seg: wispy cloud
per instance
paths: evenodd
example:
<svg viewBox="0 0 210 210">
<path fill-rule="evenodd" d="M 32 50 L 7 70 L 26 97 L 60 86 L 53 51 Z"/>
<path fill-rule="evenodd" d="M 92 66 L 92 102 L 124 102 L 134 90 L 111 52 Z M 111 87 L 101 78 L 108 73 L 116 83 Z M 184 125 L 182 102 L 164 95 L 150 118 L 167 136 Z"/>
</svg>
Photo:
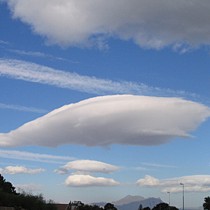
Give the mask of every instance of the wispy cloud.
<svg viewBox="0 0 210 210">
<path fill-rule="evenodd" d="M 50 85 L 55 86 L 61 88 L 65 88 L 74 90 L 82 92 L 91 93 L 100 95 L 115 94 L 134 94 L 143 95 L 172 96 L 189 96 L 193 97 L 196 95 L 187 93 L 183 91 L 175 91 L 168 89 L 163 89 L 156 87 L 152 87 L 145 84 L 126 81 L 115 81 L 102 79 L 94 77 L 85 76 L 74 73 L 57 70 L 52 68 L 36 64 L 18 60 L 0 59 L 0 76 L 5 77 L 32 82 Z"/>
<path fill-rule="evenodd" d="M 0 103 L 0 109 L 9 109 L 14 110 L 27 112 L 40 113 L 40 114 L 47 113 L 48 111 L 43 109 L 39 109 L 34 107 L 29 107 L 18 105 L 8 104 Z"/>
<path fill-rule="evenodd" d="M 176 166 L 170 165 L 161 164 L 155 163 L 149 163 L 143 162 L 139 165 L 141 166 L 139 166 L 132 168 L 133 170 L 144 171 L 149 171 L 158 169 L 169 168 L 177 168 Z"/>
<path fill-rule="evenodd" d="M 21 160 L 32 161 L 43 162 L 55 164 L 64 164 L 68 161 L 76 159 L 75 158 L 67 156 L 59 156 L 46 154 L 34 153 L 22 151 L 14 150 L 4 150 L 0 149 L 0 156 L 1 158 L 12 159 Z"/>
<path fill-rule="evenodd" d="M 60 57 L 54 56 L 46 53 L 35 51 L 30 51 L 20 50 L 12 49 L 8 49 L 8 51 L 9 51 L 16 54 L 25 56 L 36 57 L 45 58 L 53 60 L 63 61 L 72 63 L 76 63 L 74 64 L 78 63 L 78 62 L 67 59 Z"/>
<path fill-rule="evenodd" d="M 182 190 L 182 186 L 181 188 L 180 183 L 184 183 L 186 193 L 187 192 L 205 192 L 210 191 L 210 176 L 208 175 L 195 175 L 179 177 L 167 179 L 163 179 L 161 180 L 151 176 L 147 175 L 145 177 L 138 180 L 137 183 L 140 186 L 148 187 L 152 187 L 156 188 L 158 187 L 162 189 L 162 192 L 169 192 L 167 191 L 174 192 L 181 192 Z"/>
<path fill-rule="evenodd" d="M 150 163 L 142 162 L 144 163 L 140 163 L 144 166 L 155 168 L 176 168 L 176 166 L 170 165 L 161 164 L 155 163 Z"/>
<path fill-rule="evenodd" d="M 9 42 L 8 42 L 1 40 L 0 41 L 0 45 L 9 45 Z"/>
</svg>

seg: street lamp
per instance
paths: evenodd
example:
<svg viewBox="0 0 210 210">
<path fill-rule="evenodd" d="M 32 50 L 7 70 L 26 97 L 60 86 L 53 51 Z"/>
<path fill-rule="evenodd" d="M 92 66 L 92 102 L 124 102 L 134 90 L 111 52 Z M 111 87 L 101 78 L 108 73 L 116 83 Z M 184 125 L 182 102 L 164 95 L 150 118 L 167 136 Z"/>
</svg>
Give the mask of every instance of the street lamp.
<svg viewBox="0 0 210 210">
<path fill-rule="evenodd" d="M 169 196 L 169 202 L 168 203 L 170 207 L 170 192 L 167 192 Z"/>
<path fill-rule="evenodd" d="M 169 203 L 168 201 L 169 206 L 169 210 L 170 210 L 170 192 L 167 192 L 169 196 Z"/>
<path fill-rule="evenodd" d="M 182 185 L 183 189 L 183 210 L 184 210 L 184 184 L 182 183 L 179 184 Z"/>
</svg>

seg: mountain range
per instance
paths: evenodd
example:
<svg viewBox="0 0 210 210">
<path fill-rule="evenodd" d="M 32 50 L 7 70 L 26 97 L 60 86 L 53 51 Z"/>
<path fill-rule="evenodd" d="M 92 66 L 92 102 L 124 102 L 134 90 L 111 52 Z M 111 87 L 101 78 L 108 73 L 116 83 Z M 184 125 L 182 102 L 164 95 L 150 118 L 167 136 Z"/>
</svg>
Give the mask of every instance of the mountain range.
<svg viewBox="0 0 210 210">
<path fill-rule="evenodd" d="M 140 203 L 144 209 L 144 207 L 148 207 L 152 208 L 158 204 L 164 202 L 159 198 L 155 198 L 151 197 L 149 198 L 145 198 L 141 196 L 135 196 L 129 195 L 121 199 L 116 201 L 112 201 L 111 203 L 112 203 L 116 206 L 118 210 L 138 210 Z M 102 202 L 100 203 L 94 203 L 99 206 L 103 206 L 107 203 Z"/>
</svg>

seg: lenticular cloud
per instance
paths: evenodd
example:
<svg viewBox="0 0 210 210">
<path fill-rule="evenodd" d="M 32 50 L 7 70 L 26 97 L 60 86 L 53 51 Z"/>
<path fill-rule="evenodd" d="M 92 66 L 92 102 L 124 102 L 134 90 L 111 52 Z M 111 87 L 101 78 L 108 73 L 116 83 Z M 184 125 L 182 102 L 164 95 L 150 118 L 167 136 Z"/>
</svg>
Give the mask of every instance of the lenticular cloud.
<svg viewBox="0 0 210 210">
<path fill-rule="evenodd" d="M 74 144 L 90 146 L 102 146 L 114 144 L 139 145 L 157 145 L 165 143 L 176 137 L 188 137 L 190 132 L 196 129 L 204 120 L 210 116 L 210 109 L 202 104 L 177 98 L 150 97 L 146 96 L 119 95 L 113 96 L 105 96 L 88 99 L 74 104 L 67 105 L 55 110 L 44 116 L 33 121 L 27 123 L 15 130 L 5 133 L 0 134 L 0 145 L 5 147 L 33 145 L 46 146 L 57 146 L 67 144 Z"/>
</svg>

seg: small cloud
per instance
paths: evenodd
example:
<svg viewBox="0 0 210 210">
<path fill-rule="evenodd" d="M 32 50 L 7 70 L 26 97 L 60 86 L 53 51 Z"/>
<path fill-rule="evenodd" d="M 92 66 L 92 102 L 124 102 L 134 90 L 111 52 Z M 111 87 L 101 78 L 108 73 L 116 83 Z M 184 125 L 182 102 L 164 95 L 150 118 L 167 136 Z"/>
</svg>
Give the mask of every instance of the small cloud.
<svg viewBox="0 0 210 210">
<path fill-rule="evenodd" d="M 23 166 L 8 166 L 4 168 L 0 168 L 0 173 L 5 174 L 13 174 L 11 175 L 18 174 L 36 174 L 41 173 L 45 171 L 46 170 L 41 168 L 35 169 L 33 169 L 27 168 Z"/>
<path fill-rule="evenodd" d="M 210 109 L 202 104 L 178 98 L 171 98 L 125 95 L 115 95 L 111 96 L 105 96 L 88 99 L 75 104 L 67 105 L 53 111 L 48 114 L 33 121 L 29 122 L 18 128 L 8 133 L 1 133 L 0 136 L 1 139 L 0 146 L 5 147 L 33 145 L 46 146 L 55 146 L 67 144 L 73 144 L 91 146 L 103 146 L 115 144 L 136 145 L 158 145 L 169 142 L 176 137 L 185 138 L 190 136 L 190 132 L 194 130 L 210 116 Z"/>
<path fill-rule="evenodd" d="M 65 183 L 67 186 L 78 187 L 82 187 L 99 186 L 114 186 L 119 185 L 119 182 L 116 181 L 112 179 L 108 178 L 100 177 L 96 177 L 88 175 L 71 175 L 66 179 Z"/>
<path fill-rule="evenodd" d="M 159 180 L 151 176 L 147 175 L 142 179 L 139 179 L 137 182 L 138 185 L 143 186 L 150 186 L 154 187 L 155 186 L 159 186 Z"/>
<path fill-rule="evenodd" d="M 164 179 L 160 180 L 154 177 L 147 175 L 144 178 L 140 179 L 137 181 L 137 185 L 147 187 L 154 187 L 154 188 L 158 187 L 162 189 L 162 192 L 181 192 L 182 190 L 182 186 L 181 188 L 180 183 L 184 183 L 184 187 L 186 192 L 206 192 L 210 191 L 210 176 L 208 175 L 196 175 L 179 177 L 168 179 Z"/>
</svg>

